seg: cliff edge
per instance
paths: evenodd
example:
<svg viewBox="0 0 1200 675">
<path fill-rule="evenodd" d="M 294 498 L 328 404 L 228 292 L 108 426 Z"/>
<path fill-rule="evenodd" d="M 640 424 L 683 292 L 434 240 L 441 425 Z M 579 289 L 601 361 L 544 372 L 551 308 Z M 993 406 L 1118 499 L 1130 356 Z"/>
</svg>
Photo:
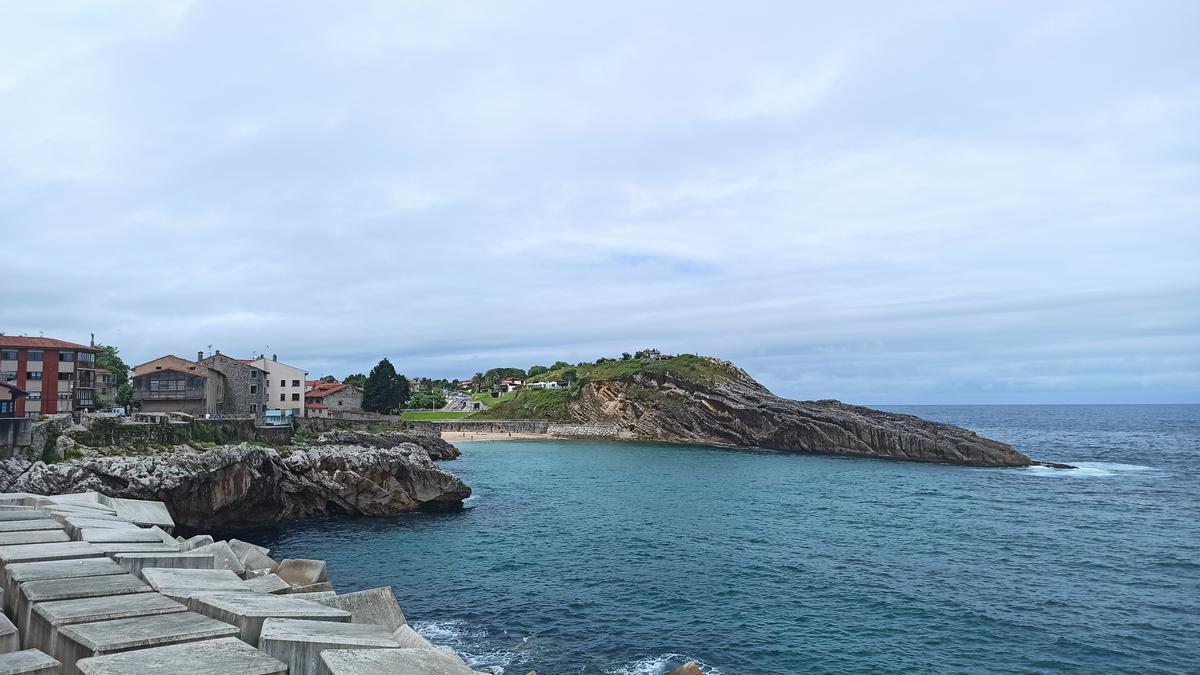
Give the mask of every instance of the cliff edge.
<svg viewBox="0 0 1200 675">
<path fill-rule="evenodd" d="M 916 461 L 987 467 L 1023 467 L 1037 463 L 1007 444 L 988 439 L 960 427 L 928 421 L 915 416 L 885 412 L 831 400 L 797 401 L 778 397 L 733 364 L 713 358 L 687 355 L 650 361 L 614 361 L 572 368 L 577 378 L 565 390 L 526 389 L 483 415 L 495 419 L 537 418 L 565 422 L 616 426 L 623 436 L 634 439 Z M 530 381 L 557 381 L 564 373 L 554 370 Z"/>
</svg>

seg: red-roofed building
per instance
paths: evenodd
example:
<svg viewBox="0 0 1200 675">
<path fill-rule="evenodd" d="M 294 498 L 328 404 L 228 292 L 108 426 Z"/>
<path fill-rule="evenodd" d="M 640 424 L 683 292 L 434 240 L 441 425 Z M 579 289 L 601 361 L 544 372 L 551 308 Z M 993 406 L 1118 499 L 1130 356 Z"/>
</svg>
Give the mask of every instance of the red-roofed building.
<svg viewBox="0 0 1200 675">
<path fill-rule="evenodd" d="M 338 417 L 345 413 L 362 413 L 363 390 L 353 386 L 341 383 L 329 383 L 317 381 L 305 394 L 305 415 L 309 417 Z"/>
<path fill-rule="evenodd" d="M 13 416 L 35 418 L 40 415 L 95 408 L 95 347 L 51 338 L 0 335 L 0 382 L 11 383 L 27 394 L 13 401 Z"/>
</svg>

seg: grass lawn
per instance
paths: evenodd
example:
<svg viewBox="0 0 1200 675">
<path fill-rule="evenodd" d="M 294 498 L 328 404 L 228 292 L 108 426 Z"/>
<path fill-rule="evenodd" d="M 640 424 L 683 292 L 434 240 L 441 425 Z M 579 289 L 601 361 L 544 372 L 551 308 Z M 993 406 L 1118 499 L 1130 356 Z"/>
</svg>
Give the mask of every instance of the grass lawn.
<svg viewBox="0 0 1200 675">
<path fill-rule="evenodd" d="M 402 411 L 401 416 L 402 420 L 421 421 L 456 420 L 466 418 L 474 413 L 467 411 Z"/>
<path fill-rule="evenodd" d="M 502 393 L 499 397 L 493 398 L 489 392 L 480 392 L 471 396 L 472 400 L 479 401 L 483 403 L 487 408 L 493 407 L 501 403 L 511 400 L 516 396 L 517 392 L 510 392 Z"/>
</svg>

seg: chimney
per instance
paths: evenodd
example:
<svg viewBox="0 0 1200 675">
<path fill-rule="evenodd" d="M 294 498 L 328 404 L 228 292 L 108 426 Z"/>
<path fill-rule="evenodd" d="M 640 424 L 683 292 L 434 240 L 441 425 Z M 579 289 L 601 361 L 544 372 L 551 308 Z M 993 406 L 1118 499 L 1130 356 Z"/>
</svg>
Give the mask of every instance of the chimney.
<svg viewBox="0 0 1200 675">
<path fill-rule="evenodd" d="M 273 362 L 277 362 L 277 355 L 275 354 L 272 355 L 272 360 Z"/>
<path fill-rule="evenodd" d="M 198 351 L 197 354 L 197 362 L 199 362 L 203 360 L 203 351 Z"/>
<path fill-rule="evenodd" d="M 216 349 L 215 352 L 216 355 L 220 355 L 221 353 L 219 349 Z"/>
<path fill-rule="evenodd" d="M 95 336 L 94 332 L 90 334 L 90 345 L 93 349 L 95 346 Z"/>
</svg>

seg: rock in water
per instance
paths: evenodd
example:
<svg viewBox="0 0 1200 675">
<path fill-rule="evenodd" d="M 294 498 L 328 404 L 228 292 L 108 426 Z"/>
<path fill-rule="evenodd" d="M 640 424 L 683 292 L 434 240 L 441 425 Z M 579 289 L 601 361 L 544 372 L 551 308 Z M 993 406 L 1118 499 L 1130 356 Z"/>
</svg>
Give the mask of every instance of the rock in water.
<svg viewBox="0 0 1200 675">
<path fill-rule="evenodd" d="M 690 661 L 679 667 L 670 671 L 665 675 L 703 675 L 698 663 L 694 661 Z"/>
<path fill-rule="evenodd" d="M 107 456 L 54 464 L 16 460 L 0 461 L 0 491 L 57 494 L 93 490 L 107 495 L 165 501 L 178 524 L 199 527 L 225 523 L 256 522 L 337 514 L 388 515 L 429 507 L 460 505 L 472 492 L 459 478 L 437 466 L 422 447 L 409 442 L 389 448 L 369 448 L 338 445 L 298 448 L 286 453 L 244 443 L 200 452 L 181 451 L 143 456 Z"/>
<path fill-rule="evenodd" d="M 734 365 L 714 360 L 727 375 L 710 382 L 699 382 L 665 372 L 640 371 L 619 378 L 587 382 L 566 405 L 566 415 L 578 423 L 616 425 L 625 437 L 672 442 L 741 447 L 995 467 L 1023 467 L 1033 464 L 1030 458 L 1006 444 L 982 437 L 960 427 L 928 421 L 911 415 L 889 413 L 830 400 L 798 401 L 779 398 Z"/>
<path fill-rule="evenodd" d="M 451 460 L 460 457 L 460 451 L 453 445 L 442 439 L 438 435 L 397 432 L 373 433 L 354 430 L 333 430 L 319 434 L 317 445 L 353 445 L 377 448 L 391 448 L 406 444 L 414 444 L 422 447 L 432 460 Z"/>
</svg>

